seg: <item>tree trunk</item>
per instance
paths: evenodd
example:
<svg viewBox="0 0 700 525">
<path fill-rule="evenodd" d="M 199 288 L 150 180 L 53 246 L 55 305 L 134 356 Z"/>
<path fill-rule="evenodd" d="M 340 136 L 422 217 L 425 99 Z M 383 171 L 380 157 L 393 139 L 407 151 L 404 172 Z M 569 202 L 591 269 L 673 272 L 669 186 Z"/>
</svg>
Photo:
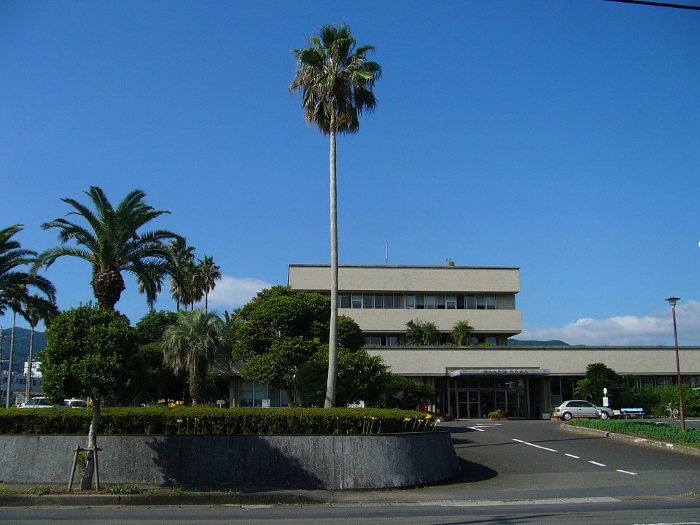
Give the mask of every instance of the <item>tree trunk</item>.
<svg viewBox="0 0 700 525">
<path fill-rule="evenodd" d="M 337 188 L 336 165 L 336 142 L 335 117 L 331 114 L 330 133 L 330 219 L 331 241 L 331 284 L 330 295 L 331 307 L 329 337 L 329 360 L 326 395 L 324 404 L 325 408 L 335 407 L 336 397 L 337 365 L 337 329 L 338 307 L 338 243 L 337 220 Z"/>
<path fill-rule="evenodd" d="M 27 360 L 28 362 L 26 382 L 25 395 L 27 402 L 30 398 L 31 394 L 32 366 L 34 339 L 35 330 L 36 324 L 31 324 L 30 338 L 28 358 Z"/>
<path fill-rule="evenodd" d="M 11 340 L 9 356 L 8 363 L 7 386 L 6 391 L 6 409 L 10 407 L 11 388 L 12 382 L 12 372 L 15 342 L 16 315 L 16 311 L 13 311 L 13 322 L 11 336 Z"/>
<path fill-rule="evenodd" d="M 81 479 L 81 490 L 89 490 L 92 488 L 92 484 L 94 472 L 94 459 L 95 449 L 97 446 L 96 438 L 99 427 L 101 412 L 101 399 L 93 399 L 93 411 L 91 423 L 89 428 L 87 448 L 88 448 L 86 466 Z"/>
</svg>

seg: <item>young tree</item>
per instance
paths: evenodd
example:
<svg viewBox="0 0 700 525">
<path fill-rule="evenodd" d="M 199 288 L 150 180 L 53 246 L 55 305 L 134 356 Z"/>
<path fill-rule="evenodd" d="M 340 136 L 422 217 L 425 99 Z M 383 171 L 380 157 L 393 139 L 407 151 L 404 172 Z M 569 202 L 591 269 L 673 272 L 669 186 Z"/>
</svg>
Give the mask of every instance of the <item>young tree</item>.
<svg viewBox="0 0 700 525">
<path fill-rule="evenodd" d="M 151 281 L 161 275 L 160 271 L 165 269 L 167 253 L 164 242 L 181 238 L 168 230 L 139 231 L 147 224 L 159 216 L 170 212 L 157 210 L 144 202 L 145 194 L 142 190 L 133 190 L 114 208 L 101 188 L 93 186 L 86 193 L 94 206 L 94 211 L 87 206 L 73 199 L 65 198 L 61 200 L 74 208 L 68 215 L 76 215 L 88 223 L 86 227 L 64 218 L 59 218 L 43 224 L 42 229 L 58 229 L 61 246 L 48 249 L 38 256 L 36 266 L 50 267 L 59 257 L 70 256 L 85 260 L 92 265 L 92 287 L 100 308 L 114 309 L 125 287 L 122 271 L 136 275 L 140 289 L 151 294 L 159 288 Z M 67 246 L 68 241 L 74 241 L 78 246 Z M 155 298 L 148 295 L 149 305 Z"/>
<path fill-rule="evenodd" d="M 319 131 L 330 138 L 330 219 L 331 241 L 331 308 L 329 334 L 329 360 L 328 379 L 324 406 L 331 407 L 335 405 L 337 372 L 338 265 L 336 139 L 337 133 L 356 133 L 360 126 L 359 116 L 365 111 L 370 112 L 375 109 L 377 102 L 373 92 L 374 84 L 381 75 L 381 67 L 376 63 L 367 59 L 367 54 L 375 49 L 368 45 L 356 47 L 356 41 L 347 25 L 325 25 L 309 41 L 312 47 L 294 50 L 297 60 L 295 77 L 289 89 L 301 92 L 304 117 L 309 125 L 316 125 Z"/>
<path fill-rule="evenodd" d="M 81 397 L 86 396 L 92 400 L 93 412 L 88 434 L 88 462 L 80 487 L 85 490 L 91 488 L 94 465 L 92 451 L 96 445 L 96 436 L 99 430 L 101 408 L 104 401 L 110 399 L 122 400 L 130 397 L 133 377 L 136 372 L 136 356 L 137 341 L 128 319 L 115 310 L 86 305 L 59 314 L 47 329 L 47 346 L 41 359 L 41 370 L 44 382 L 43 387 L 48 397 L 55 400 L 71 397 Z"/>
<path fill-rule="evenodd" d="M 193 405 L 197 405 L 204 401 L 207 373 L 217 353 L 229 347 L 229 342 L 226 336 L 227 332 L 223 322 L 216 314 L 195 310 L 179 313 L 176 323 L 165 330 L 161 344 L 166 364 L 172 367 L 176 371 L 187 371 L 188 375 L 189 390 Z"/>
</svg>

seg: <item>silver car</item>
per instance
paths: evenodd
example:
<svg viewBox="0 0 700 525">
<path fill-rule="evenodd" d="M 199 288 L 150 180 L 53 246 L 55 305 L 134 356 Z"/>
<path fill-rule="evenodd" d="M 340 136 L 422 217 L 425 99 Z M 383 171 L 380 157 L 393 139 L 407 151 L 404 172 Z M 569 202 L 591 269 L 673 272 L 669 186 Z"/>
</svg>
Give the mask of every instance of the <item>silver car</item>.
<svg viewBox="0 0 700 525">
<path fill-rule="evenodd" d="M 564 402 L 555 409 L 555 416 L 562 420 L 567 421 L 573 418 L 595 418 L 608 419 L 613 416 L 613 411 L 607 407 L 599 407 L 585 400 L 569 400 Z"/>
<path fill-rule="evenodd" d="M 47 398 L 43 397 L 33 397 L 24 403 L 19 406 L 19 408 L 53 408 L 54 406 Z"/>
</svg>

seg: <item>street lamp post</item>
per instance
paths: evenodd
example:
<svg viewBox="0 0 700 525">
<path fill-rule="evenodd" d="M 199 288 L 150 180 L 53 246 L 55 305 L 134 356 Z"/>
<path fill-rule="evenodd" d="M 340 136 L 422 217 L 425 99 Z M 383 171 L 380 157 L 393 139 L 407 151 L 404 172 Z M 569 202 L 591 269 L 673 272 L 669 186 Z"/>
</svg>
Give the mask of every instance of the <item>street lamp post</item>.
<svg viewBox="0 0 700 525">
<path fill-rule="evenodd" d="M 680 298 L 674 297 L 670 297 L 666 299 L 672 307 L 672 314 L 674 334 L 675 352 L 676 359 L 677 377 L 679 392 L 679 407 L 681 426 L 682 432 L 686 432 L 683 396 L 682 379 L 680 365 L 678 342 L 675 307 L 677 302 Z"/>
</svg>

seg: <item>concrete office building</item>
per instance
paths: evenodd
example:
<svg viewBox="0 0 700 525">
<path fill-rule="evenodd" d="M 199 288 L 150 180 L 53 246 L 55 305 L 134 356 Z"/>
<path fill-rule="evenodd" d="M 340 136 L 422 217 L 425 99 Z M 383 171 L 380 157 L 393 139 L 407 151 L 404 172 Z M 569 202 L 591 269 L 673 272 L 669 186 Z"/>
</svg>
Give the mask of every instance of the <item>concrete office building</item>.
<svg viewBox="0 0 700 525">
<path fill-rule="evenodd" d="M 339 314 L 353 318 L 364 332 L 369 353 L 381 356 L 394 373 L 431 384 L 437 393 L 436 409 L 458 418 L 485 417 L 488 412 L 498 409 L 507 410 L 511 417 L 538 418 L 565 399 L 572 398 L 576 381 L 583 377 L 588 364 L 602 362 L 620 374 L 638 375 L 640 385 L 658 386 L 676 384 L 675 353 L 673 347 L 591 347 L 569 346 L 547 347 L 507 347 L 507 339 L 522 331 L 522 314 L 516 307 L 516 295 L 520 290 L 519 268 L 456 266 L 449 261 L 446 266 L 375 266 L 345 265 L 339 267 Z M 417 320 L 434 322 L 447 339 L 456 322 L 466 320 L 474 329 L 471 347 L 446 346 L 424 347 L 406 345 L 406 323 Z M 330 269 L 328 265 L 291 264 L 289 268 L 288 283 L 294 289 L 329 295 Z M 700 387 L 700 347 L 683 347 L 680 352 L 684 381 Z M 490 346 L 476 346 L 485 342 Z"/>
</svg>

